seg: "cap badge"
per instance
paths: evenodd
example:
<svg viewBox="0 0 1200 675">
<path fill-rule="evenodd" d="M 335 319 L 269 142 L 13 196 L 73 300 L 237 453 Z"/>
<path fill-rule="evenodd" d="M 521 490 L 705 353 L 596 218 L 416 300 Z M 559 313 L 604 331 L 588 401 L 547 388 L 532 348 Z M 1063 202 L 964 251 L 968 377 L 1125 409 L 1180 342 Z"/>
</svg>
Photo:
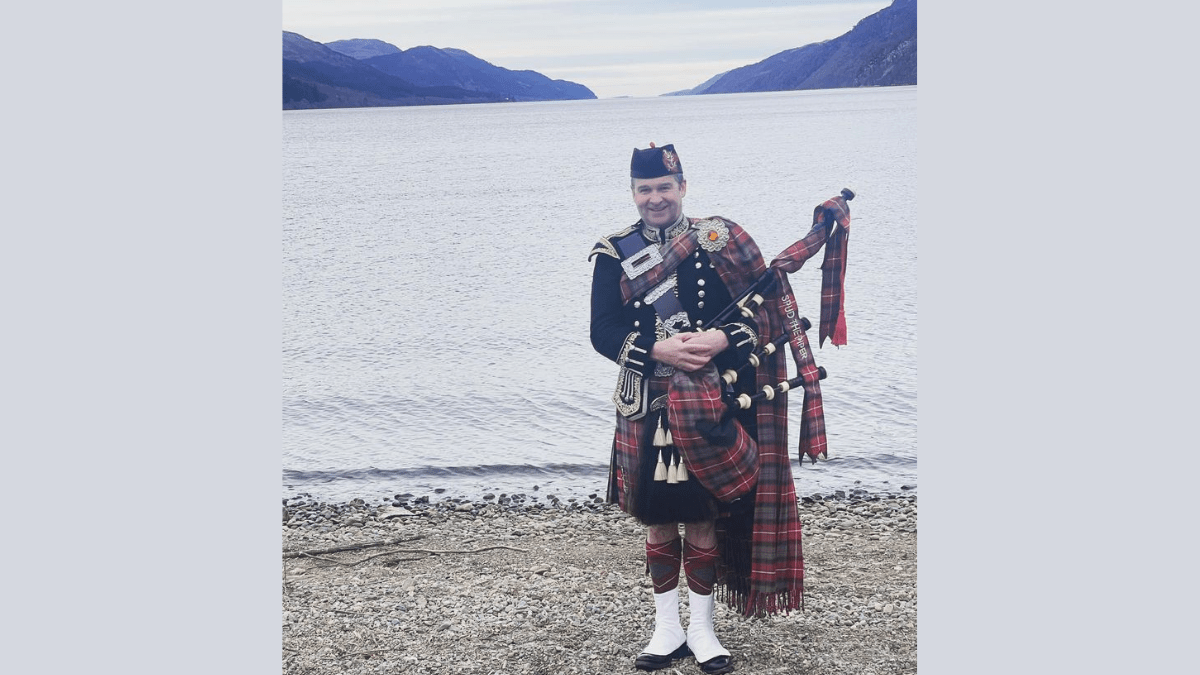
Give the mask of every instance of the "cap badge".
<svg viewBox="0 0 1200 675">
<path fill-rule="evenodd" d="M 674 173 L 678 171 L 679 164 L 677 156 L 672 151 L 667 149 L 663 149 L 662 158 L 665 166 L 670 172 Z"/>
</svg>

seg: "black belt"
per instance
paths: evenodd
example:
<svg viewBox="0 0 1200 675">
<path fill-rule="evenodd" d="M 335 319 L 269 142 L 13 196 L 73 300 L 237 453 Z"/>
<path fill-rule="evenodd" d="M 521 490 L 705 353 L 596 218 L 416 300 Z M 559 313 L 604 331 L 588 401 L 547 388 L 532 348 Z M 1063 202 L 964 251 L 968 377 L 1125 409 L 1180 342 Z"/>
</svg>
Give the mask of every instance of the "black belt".
<svg viewBox="0 0 1200 675">
<path fill-rule="evenodd" d="M 636 278 L 664 261 L 657 246 L 645 243 L 640 233 L 636 232 L 617 241 L 616 245 L 622 255 L 622 266 L 630 279 Z M 686 317 L 685 310 L 675 293 L 668 291 L 651 303 L 657 315 L 665 324 L 677 314 L 684 313 L 685 318 L 682 327 L 690 327 L 690 322 Z"/>
</svg>

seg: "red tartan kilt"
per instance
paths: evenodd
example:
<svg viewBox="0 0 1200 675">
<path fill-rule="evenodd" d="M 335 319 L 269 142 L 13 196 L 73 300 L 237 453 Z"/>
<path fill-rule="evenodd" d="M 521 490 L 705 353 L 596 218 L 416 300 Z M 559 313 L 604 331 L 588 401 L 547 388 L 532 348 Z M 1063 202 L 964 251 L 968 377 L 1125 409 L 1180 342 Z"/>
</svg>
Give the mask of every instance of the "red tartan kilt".
<svg viewBox="0 0 1200 675">
<path fill-rule="evenodd" d="M 731 502 L 753 491 L 758 481 L 759 467 L 757 445 L 732 414 L 722 423 L 727 407 L 721 400 L 721 381 L 713 364 L 692 373 L 676 370 L 668 387 L 667 418 L 673 441 L 690 473 L 720 501 Z"/>
</svg>

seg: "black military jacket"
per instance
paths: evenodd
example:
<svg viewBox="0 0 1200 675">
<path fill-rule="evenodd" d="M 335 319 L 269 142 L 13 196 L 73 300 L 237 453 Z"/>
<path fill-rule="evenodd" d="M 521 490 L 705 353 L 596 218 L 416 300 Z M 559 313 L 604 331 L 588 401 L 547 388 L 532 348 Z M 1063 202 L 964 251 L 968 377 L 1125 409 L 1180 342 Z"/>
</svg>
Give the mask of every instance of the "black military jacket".
<svg viewBox="0 0 1200 675">
<path fill-rule="evenodd" d="M 649 351 L 657 340 L 666 339 L 672 333 L 644 297 L 631 299 L 628 303 L 622 303 L 620 285 L 622 270 L 620 249 L 615 242 L 625 237 L 638 237 L 652 243 L 664 235 L 656 232 L 648 233 L 640 221 L 634 225 L 602 239 L 593 249 L 589 257 L 596 256 L 592 287 L 590 335 L 593 347 L 602 355 L 645 378 L 656 374 L 669 375 L 672 370 L 649 359 Z M 708 328 L 709 322 L 734 300 L 703 249 L 697 249 L 692 257 L 676 268 L 674 292 L 687 315 L 690 326 L 684 331 Z M 731 347 L 714 359 L 719 371 L 742 363 L 759 344 L 758 329 L 753 320 L 738 317 L 720 327 L 726 334 Z M 667 229 L 666 236 L 690 236 L 690 220 Z M 748 383 L 753 385 L 753 377 L 747 377 Z"/>
</svg>

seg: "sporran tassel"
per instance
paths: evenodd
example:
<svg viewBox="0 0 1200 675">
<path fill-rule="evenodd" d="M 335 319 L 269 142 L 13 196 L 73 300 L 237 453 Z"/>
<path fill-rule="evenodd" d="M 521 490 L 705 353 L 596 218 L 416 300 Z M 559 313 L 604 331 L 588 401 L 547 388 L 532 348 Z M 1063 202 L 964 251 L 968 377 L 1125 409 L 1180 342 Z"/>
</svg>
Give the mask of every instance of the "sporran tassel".
<svg viewBox="0 0 1200 675">
<path fill-rule="evenodd" d="M 654 480 L 659 482 L 668 480 L 668 470 L 663 458 L 661 450 L 658 454 L 658 461 L 655 469 Z"/>
<path fill-rule="evenodd" d="M 653 445 L 656 447 L 665 447 L 671 444 L 663 427 L 662 416 L 658 417 L 658 422 L 653 439 Z"/>
</svg>

